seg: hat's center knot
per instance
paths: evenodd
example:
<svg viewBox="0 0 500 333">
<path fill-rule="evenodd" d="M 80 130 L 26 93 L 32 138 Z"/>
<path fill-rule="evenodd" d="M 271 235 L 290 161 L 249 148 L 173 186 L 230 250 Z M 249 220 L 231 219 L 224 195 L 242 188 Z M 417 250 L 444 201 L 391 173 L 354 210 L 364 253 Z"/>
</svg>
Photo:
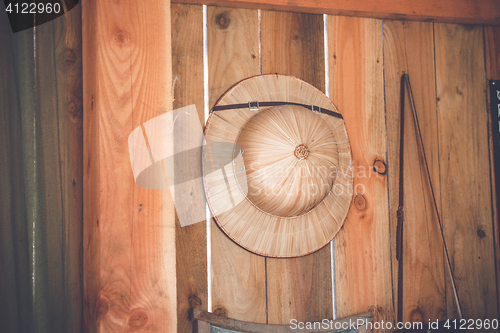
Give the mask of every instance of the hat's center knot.
<svg viewBox="0 0 500 333">
<path fill-rule="evenodd" d="M 303 144 L 300 144 L 295 148 L 294 153 L 295 157 L 300 160 L 306 159 L 309 156 L 310 152 L 307 146 Z"/>
</svg>

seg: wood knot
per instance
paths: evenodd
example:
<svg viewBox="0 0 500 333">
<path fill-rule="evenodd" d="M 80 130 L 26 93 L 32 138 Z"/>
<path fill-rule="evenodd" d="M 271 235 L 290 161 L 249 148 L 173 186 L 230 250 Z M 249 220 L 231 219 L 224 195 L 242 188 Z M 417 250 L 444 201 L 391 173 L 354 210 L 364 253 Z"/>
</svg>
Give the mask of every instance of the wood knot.
<svg viewBox="0 0 500 333">
<path fill-rule="evenodd" d="M 75 63 L 78 59 L 77 53 L 72 49 L 67 49 L 65 53 L 66 62 L 69 63 Z"/>
<path fill-rule="evenodd" d="M 128 324 L 131 328 L 131 329 L 136 330 L 141 328 L 145 326 L 148 320 L 148 316 L 146 312 L 144 310 L 138 309 L 134 309 L 129 317 Z"/>
<path fill-rule="evenodd" d="M 219 307 L 217 308 L 212 312 L 216 315 L 223 317 L 227 317 L 227 311 L 226 309 L 222 307 Z"/>
<path fill-rule="evenodd" d="M 105 296 L 103 296 L 101 295 L 98 300 L 97 303 L 96 311 L 97 317 L 101 317 L 106 315 L 109 310 L 110 306 L 110 302 L 108 298 Z"/>
<path fill-rule="evenodd" d="M 128 32 L 121 30 L 116 34 L 115 39 L 115 40 L 119 46 L 125 46 L 129 43 L 130 39 L 130 35 Z"/>
<path fill-rule="evenodd" d="M 82 108 L 82 104 L 81 101 L 76 98 L 74 98 L 72 102 L 69 103 L 69 112 L 70 118 L 75 122 L 79 122 L 77 121 L 83 118 Z"/>
<path fill-rule="evenodd" d="M 202 301 L 201 300 L 197 295 L 191 294 L 188 299 L 188 301 L 190 308 L 194 308 L 198 307 L 202 305 Z"/>
<path fill-rule="evenodd" d="M 385 175 L 387 173 L 387 169 L 385 161 L 379 160 L 378 159 L 374 161 L 373 166 L 373 170 L 379 174 L 381 175 Z"/>
<path fill-rule="evenodd" d="M 478 229 L 477 232 L 478 237 L 483 238 L 487 235 L 486 234 L 482 229 Z"/>
<path fill-rule="evenodd" d="M 306 159 L 309 156 L 310 152 L 307 146 L 303 144 L 300 144 L 295 148 L 294 153 L 295 157 L 300 160 Z"/>
<path fill-rule="evenodd" d="M 415 308 L 410 314 L 410 322 L 414 323 L 417 322 L 423 322 L 423 315 L 419 308 Z"/>
<path fill-rule="evenodd" d="M 230 19 L 227 15 L 226 13 L 221 13 L 216 16 L 216 22 L 218 26 L 222 29 L 226 29 L 229 25 L 230 23 Z"/>
<path fill-rule="evenodd" d="M 361 211 L 365 209 L 366 209 L 366 200 L 363 195 L 359 194 L 354 198 L 354 204 L 357 209 Z"/>
</svg>

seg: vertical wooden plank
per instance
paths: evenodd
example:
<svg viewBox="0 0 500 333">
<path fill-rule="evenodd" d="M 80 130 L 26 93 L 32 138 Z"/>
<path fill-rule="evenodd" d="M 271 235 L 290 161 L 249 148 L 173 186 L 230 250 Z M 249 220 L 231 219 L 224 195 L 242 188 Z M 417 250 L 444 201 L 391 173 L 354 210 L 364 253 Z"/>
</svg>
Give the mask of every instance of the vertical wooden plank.
<svg viewBox="0 0 500 333">
<path fill-rule="evenodd" d="M 485 33 L 485 40 L 486 70 L 486 74 L 488 79 L 495 80 L 500 79 L 500 27 L 490 26 L 484 27 Z"/>
<path fill-rule="evenodd" d="M 64 94 L 59 93 L 59 109 L 63 110 L 62 115 L 65 119 L 66 131 L 66 137 L 62 141 L 69 140 L 67 150 L 61 163 L 66 175 L 64 179 L 65 188 L 64 192 L 67 222 L 66 226 L 65 241 L 68 247 L 65 265 L 67 270 L 65 279 L 66 283 L 65 287 L 70 299 L 71 304 L 66 305 L 74 311 L 68 320 L 64 330 L 76 332 L 83 332 L 83 264 L 83 171 L 84 167 L 83 158 L 83 93 L 82 60 L 82 12 L 80 3 L 70 11 L 66 13 L 60 21 L 64 22 L 65 33 L 59 37 L 57 49 L 57 56 L 59 67 L 58 73 L 59 89 L 63 90 Z"/>
<path fill-rule="evenodd" d="M 486 80 L 500 80 L 500 27 L 484 27 L 485 39 Z M 499 175 L 495 175 L 494 171 L 493 142 L 492 137 L 490 133 L 489 139 L 490 155 L 490 170 L 491 174 L 493 213 L 493 222 L 495 245 L 495 257 L 498 297 L 500 300 L 500 239 L 498 202 L 498 198 L 497 194 L 498 188 L 496 185 Z M 492 116 L 490 112 L 489 121 L 489 128 L 491 134 L 492 129 Z M 488 110 L 491 110 L 490 105 L 490 96 L 488 92 Z M 500 316 L 500 308 L 499 310 L 499 318 Z"/>
<path fill-rule="evenodd" d="M 267 280 L 268 324 L 289 324 L 291 319 L 295 319 L 299 321 L 318 321 L 328 318 L 332 318 L 332 294 L 330 244 L 322 249 L 305 257 L 286 259 L 279 259 L 267 258 Z M 315 14 L 303 14 L 286 12 L 262 11 L 261 18 L 262 72 L 294 75 L 324 91 L 325 87 L 323 16 Z"/>
<path fill-rule="evenodd" d="M 203 15 L 202 6 L 197 6 L 177 4 L 172 4 L 171 8 L 172 26 L 172 43 L 173 107 L 175 109 L 195 103 L 201 124 L 204 122 L 203 95 Z M 207 311 L 207 266 L 206 223 L 202 222 L 182 227 L 176 217 L 177 297 L 177 332 L 193 332 L 192 324 L 187 317 L 190 307 L 197 307 Z"/>
<path fill-rule="evenodd" d="M 325 86 L 325 81 L 324 77 L 325 67 L 324 51 L 323 16 L 316 14 L 295 13 L 287 12 L 269 11 L 263 10 L 261 14 L 262 74 L 274 73 L 289 74 L 297 77 L 313 85 L 324 92 Z"/>
<path fill-rule="evenodd" d="M 101 243 L 101 236 L 99 224 L 101 204 L 100 197 L 100 142 L 99 115 L 96 101 L 99 97 L 99 72 L 97 58 L 97 11 L 98 2 L 83 2 L 82 7 L 82 62 L 84 70 L 82 71 L 83 83 L 83 120 L 84 128 L 83 139 L 84 143 L 83 150 L 84 169 L 83 178 L 83 201 L 84 209 L 83 216 L 84 220 L 83 233 L 83 331 L 91 333 L 98 332 L 98 321 L 101 313 L 106 314 L 109 309 L 109 300 L 104 294 L 101 300 L 99 296 L 100 289 Z"/>
<path fill-rule="evenodd" d="M 386 130 L 385 126 L 382 39 L 382 20 L 328 16 L 329 55 L 331 98 L 344 117 L 350 141 L 354 163 L 354 192 L 364 196 L 367 205 L 360 205 L 360 210 L 353 205 L 348 215 L 343 229 L 339 232 L 335 242 L 336 288 L 338 316 L 342 317 L 371 310 L 374 315 L 374 321 L 394 321 L 391 275 L 390 235 L 388 207 L 387 178 L 373 173 L 373 164 L 376 159 L 384 161 L 386 152 Z"/>
<path fill-rule="evenodd" d="M 489 160 L 485 87 L 485 73 L 483 32 L 481 27 L 440 24 L 435 24 L 436 80 L 437 94 L 440 174 L 442 195 L 446 192 L 446 200 L 442 201 L 443 226 L 463 312 L 464 318 L 497 318 L 497 295 L 495 273 Z M 457 317 L 451 285 L 446 285 L 448 318 Z"/>
<path fill-rule="evenodd" d="M 43 302 L 46 308 L 42 311 L 36 311 L 38 330 L 43 331 L 80 331 L 81 297 L 80 277 L 81 273 L 82 212 L 82 155 L 83 151 L 82 132 L 82 121 L 81 32 L 80 5 L 67 14 L 36 28 L 34 41 L 36 74 L 38 83 L 37 94 L 41 130 L 40 147 L 43 157 L 38 163 L 43 167 L 44 189 L 42 218 L 37 221 L 38 244 L 35 244 L 35 250 L 44 253 L 46 263 L 38 273 L 40 285 L 35 288 L 39 290 L 40 296 L 46 298 Z"/>
<path fill-rule="evenodd" d="M 86 325 L 90 331 L 109 332 L 132 330 L 148 330 L 152 332 L 176 332 L 175 211 L 169 191 L 149 190 L 137 187 L 132 174 L 128 146 L 128 137 L 132 130 L 146 121 L 172 109 L 171 81 L 171 54 L 170 1 L 149 1 L 143 4 L 131 1 L 110 2 L 102 1 L 84 2 L 83 20 L 84 107 L 86 113 L 84 119 L 85 139 L 89 140 L 90 149 L 85 148 L 85 200 L 85 262 L 99 280 L 95 281 L 93 275 L 87 275 L 85 289 L 88 315 L 92 321 Z M 92 260 L 96 260 L 100 267 L 95 266 Z"/>
<path fill-rule="evenodd" d="M 400 104 L 400 81 L 403 71 L 409 75 L 436 197 L 440 206 L 438 143 L 436 104 L 433 23 L 392 21 L 384 20 L 384 42 L 385 88 L 390 205 L 391 239 L 396 240 L 397 213 L 399 190 Z M 417 141 L 409 100 L 406 104 L 405 130 L 404 185 L 405 200 L 404 209 L 405 214 L 403 250 L 404 266 L 403 321 L 413 321 L 444 320 L 446 313 L 443 250 L 439 227 L 425 168 L 420 152 L 420 145 Z M 394 293 L 394 304 L 398 304 L 398 262 L 396 258 L 395 240 L 392 246 L 392 262 Z"/>
<path fill-rule="evenodd" d="M 212 299 L 214 312 L 224 312 L 229 317 L 240 320 L 262 323 L 266 323 L 265 265 L 264 258 L 251 253 L 232 242 L 218 227 L 212 219 L 211 239 L 212 253 Z M 211 108 L 220 96 L 229 88 L 244 78 L 259 74 L 258 37 L 258 12 L 254 10 L 247 10 L 216 7 L 208 7 L 208 52 L 209 104 Z"/>
<path fill-rule="evenodd" d="M 208 6 L 208 25 L 209 97 L 210 110 L 224 92 L 239 81 L 247 77 L 259 74 L 259 55 L 258 10 L 243 10 L 230 8 L 216 7 Z"/>
</svg>

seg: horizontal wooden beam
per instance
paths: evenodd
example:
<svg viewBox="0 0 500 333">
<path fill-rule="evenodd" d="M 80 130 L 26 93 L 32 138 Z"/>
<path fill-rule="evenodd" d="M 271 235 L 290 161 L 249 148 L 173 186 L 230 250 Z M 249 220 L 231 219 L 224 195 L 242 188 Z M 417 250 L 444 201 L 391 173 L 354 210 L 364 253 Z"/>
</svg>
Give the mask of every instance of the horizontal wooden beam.
<svg viewBox="0 0 500 333">
<path fill-rule="evenodd" d="M 500 0 L 483 0 L 479 1 L 463 0 L 422 0 L 418 1 L 410 0 L 368 0 L 364 1 L 342 0 L 172 0 L 173 3 L 198 4 L 212 5 L 216 6 L 298 12 L 375 18 L 453 23 L 491 25 L 500 25 Z"/>
</svg>

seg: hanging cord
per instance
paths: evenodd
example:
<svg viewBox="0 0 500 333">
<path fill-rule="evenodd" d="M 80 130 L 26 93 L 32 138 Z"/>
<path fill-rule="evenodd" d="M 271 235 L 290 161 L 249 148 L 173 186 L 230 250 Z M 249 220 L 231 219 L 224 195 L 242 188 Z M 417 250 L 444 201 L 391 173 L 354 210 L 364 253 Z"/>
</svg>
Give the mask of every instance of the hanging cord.
<svg viewBox="0 0 500 333">
<path fill-rule="evenodd" d="M 401 80 L 401 117 L 400 140 L 400 166 L 399 189 L 399 205 L 397 211 L 397 216 L 398 220 L 397 229 L 396 257 L 398 261 L 398 319 L 401 323 L 403 319 L 403 271 L 402 267 L 403 261 L 403 222 L 404 218 L 403 209 L 403 187 L 404 179 L 403 175 L 404 149 L 404 110 L 405 84 L 407 89 L 413 116 L 417 139 L 421 149 L 424 161 L 426 171 L 431 191 L 433 202 L 437 217 L 442 241 L 446 259 L 446 262 L 450 277 L 454 296 L 460 319 L 463 319 L 463 317 L 450 260 L 445 238 L 442 224 L 436 200 L 424 147 L 422 136 L 419 124 L 414 101 L 408 74 L 404 71 Z"/>
</svg>

